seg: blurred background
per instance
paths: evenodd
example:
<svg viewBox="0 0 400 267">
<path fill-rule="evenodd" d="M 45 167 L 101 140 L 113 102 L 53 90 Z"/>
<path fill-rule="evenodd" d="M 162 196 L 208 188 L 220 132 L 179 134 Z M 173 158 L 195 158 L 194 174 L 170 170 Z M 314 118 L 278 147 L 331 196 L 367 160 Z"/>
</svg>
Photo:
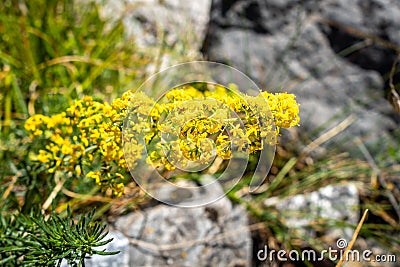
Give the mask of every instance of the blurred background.
<svg viewBox="0 0 400 267">
<path fill-rule="evenodd" d="M 31 152 L 40 149 L 41 143 L 32 144 L 23 126 L 26 119 L 35 114 L 53 115 L 62 112 L 76 100 L 88 95 L 99 101 L 111 101 L 129 89 L 135 89 L 151 75 L 174 64 L 197 60 L 206 60 L 224 63 L 236 68 L 251 77 L 265 91 L 294 93 L 300 105 L 300 126 L 282 131 L 275 159 L 266 183 L 254 194 L 248 194 L 246 181 L 237 185 L 220 206 L 180 212 L 150 200 L 129 179 L 124 197 L 113 199 L 100 195 L 94 184 L 75 176 L 53 199 L 53 210 L 65 217 L 67 205 L 77 214 L 97 206 L 95 218 L 108 224 L 123 255 L 117 266 L 156 266 L 170 264 L 177 266 L 333 266 L 334 262 L 327 259 L 323 262 L 301 261 L 283 262 L 257 259 L 257 252 L 266 246 L 270 249 L 319 250 L 336 245 L 336 240 L 343 238 L 349 242 L 364 210 L 370 210 L 353 248 L 361 250 L 372 249 L 374 254 L 397 255 L 400 250 L 400 142 L 400 97 L 400 2 L 396 0 L 202 0 L 196 1 L 174 0 L 106 0 L 76 1 L 66 0 L 6 1 L 0 3 L 0 188 L 2 217 L 10 214 L 29 213 L 35 205 L 41 206 L 58 184 L 54 177 L 33 163 L 29 156 Z M 398 266 L 397 262 L 351 262 L 347 266 Z M 167 246 L 172 243 L 189 242 L 185 247 L 149 247 L 152 242 Z M 134 234 L 141 229 L 159 229 L 158 236 Z M 142 245 L 157 252 L 140 251 Z M 202 225 L 189 220 L 187 215 L 200 221 Z M 195 225 L 194 230 L 184 226 L 188 223 Z M 192 239 L 204 241 L 190 243 Z M 244 242 L 237 242 L 236 235 Z M 170 219 L 176 223 L 164 223 Z"/>
</svg>

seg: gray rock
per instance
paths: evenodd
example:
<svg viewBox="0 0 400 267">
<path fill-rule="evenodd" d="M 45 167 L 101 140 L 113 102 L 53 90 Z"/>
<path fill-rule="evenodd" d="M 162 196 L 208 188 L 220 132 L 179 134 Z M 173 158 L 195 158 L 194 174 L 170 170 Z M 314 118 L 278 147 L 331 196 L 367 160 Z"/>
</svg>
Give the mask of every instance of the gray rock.
<svg viewBox="0 0 400 267">
<path fill-rule="evenodd" d="M 280 214 L 284 219 L 288 227 L 296 228 L 302 233 L 307 235 L 312 238 L 316 236 L 316 232 L 311 226 L 313 222 L 325 220 L 329 229 L 323 234 L 327 240 L 335 240 L 343 238 L 349 242 L 353 234 L 354 227 L 335 227 L 335 222 L 345 223 L 352 225 L 356 225 L 359 220 L 359 199 L 357 187 L 353 184 L 348 184 L 344 185 L 329 185 L 318 190 L 304 195 L 300 194 L 283 199 L 275 198 L 265 199 L 264 206 L 275 206 L 280 212 Z"/>
<path fill-rule="evenodd" d="M 251 261 L 252 243 L 249 231 L 247 227 L 248 222 L 245 209 L 240 206 L 233 207 L 226 197 L 222 199 L 210 205 L 196 208 L 183 208 L 161 205 L 138 212 L 129 214 L 118 219 L 115 224 L 116 228 L 129 238 L 131 243 L 130 254 L 130 266 L 249 266 Z"/>
<path fill-rule="evenodd" d="M 219 213 L 223 215 L 231 211 L 232 205 L 230 201 L 225 196 L 226 194 L 221 186 L 220 181 L 215 179 L 212 175 L 203 175 L 199 180 L 199 186 L 190 181 L 185 180 L 181 180 L 174 183 L 165 183 L 157 190 L 155 195 L 152 195 L 159 201 L 169 205 L 180 207 L 196 207 L 206 205 L 209 207 L 219 207 Z"/>
<path fill-rule="evenodd" d="M 201 59 L 200 49 L 204 40 L 209 19 L 210 13 L 211 0 L 194 1 L 176 0 L 95 0 L 102 4 L 100 14 L 109 21 L 113 22 L 117 19 L 121 19 L 125 27 L 127 42 L 133 41 L 138 48 L 154 56 L 154 62 L 144 67 L 149 76 L 159 71 L 180 63 L 190 61 Z M 156 55 L 160 55 L 160 58 L 156 58 Z"/>
<path fill-rule="evenodd" d="M 354 0 L 352 1 L 341 0 L 337 1 L 327 1 L 322 5 L 321 14 L 323 17 L 340 24 L 352 27 L 356 30 L 375 36 L 387 38 L 387 40 L 397 45 L 400 45 L 400 22 L 398 18 L 398 15 L 400 11 L 400 5 L 398 1 L 394 0 Z"/>
<path fill-rule="evenodd" d="M 352 141 L 355 136 L 362 137 L 374 154 L 385 150 L 392 130 L 398 127 L 398 119 L 384 95 L 384 83 L 382 75 L 386 74 L 394 59 L 395 53 L 389 48 L 374 43 L 366 44 L 366 50 L 360 48 L 345 57 L 338 53 L 342 50 L 361 41 L 360 37 L 350 35 L 341 28 L 331 26 L 339 24 L 365 33 L 384 38 L 398 46 L 400 35 L 400 22 L 394 14 L 400 14 L 400 1 L 357 0 L 345 1 L 285 0 L 281 1 L 243 0 L 230 1 L 214 0 L 212 6 L 211 20 L 207 38 L 203 48 L 209 60 L 226 63 L 244 72 L 257 81 L 261 87 L 273 91 L 288 91 L 296 94 L 300 107 L 301 126 L 297 130 L 306 135 L 311 132 L 316 132 L 333 127 L 349 115 L 354 115 L 356 119 L 348 129 L 329 141 L 325 146 L 328 150 L 332 143 L 347 151 L 357 146 L 342 141 L 347 139 Z M 373 145 L 381 140 L 381 146 Z M 312 140 L 316 136 L 309 136 Z"/>
<path fill-rule="evenodd" d="M 178 0 L 131 0 L 127 1 L 117 0 L 99 0 L 104 6 L 102 10 L 103 17 L 112 18 L 122 18 L 127 30 L 127 35 L 135 38 L 137 44 L 145 46 L 158 45 L 160 41 L 164 40 L 167 44 L 172 46 L 176 43 L 183 42 L 183 39 L 190 43 L 190 49 L 198 49 L 201 45 L 204 38 L 206 27 L 208 23 L 211 0 L 194 1 Z"/>
<path fill-rule="evenodd" d="M 102 256 L 94 255 L 85 261 L 86 266 L 116 266 L 120 267 L 137 266 L 222 266 L 250 266 L 252 258 L 252 240 L 248 225 L 248 220 L 246 209 L 241 206 L 235 206 L 224 196 L 218 200 L 208 205 L 194 208 L 181 208 L 164 205 L 159 205 L 140 211 L 128 214 L 117 219 L 112 227 L 114 230 L 109 232 L 105 239 L 111 238 L 115 239 L 105 246 L 97 248 L 98 250 L 115 251 L 121 251 L 118 255 Z M 210 195 L 223 193 L 222 188 L 215 184 L 216 189 L 208 194 Z M 64 260 L 62 266 L 68 266 Z M 188 201 L 184 197 L 181 201 Z M 206 192 L 203 197 L 208 197 Z"/>
</svg>

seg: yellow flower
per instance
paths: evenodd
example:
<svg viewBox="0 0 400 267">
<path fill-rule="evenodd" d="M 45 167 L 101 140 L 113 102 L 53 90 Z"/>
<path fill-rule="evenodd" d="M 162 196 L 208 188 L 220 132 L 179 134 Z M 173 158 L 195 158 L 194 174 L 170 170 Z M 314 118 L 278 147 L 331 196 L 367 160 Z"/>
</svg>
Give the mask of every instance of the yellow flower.
<svg viewBox="0 0 400 267">
<path fill-rule="evenodd" d="M 128 91 L 111 103 L 101 103 L 88 96 L 74 102 L 64 112 L 50 116 L 35 115 L 26 120 L 25 127 L 32 139 L 37 141 L 45 147 L 34 155 L 30 153 L 30 157 L 50 167 L 49 172 L 60 171 L 81 176 L 83 166 L 87 169 L 93 168 L 93 161 L 98 166 L 108 167 L 97 171 L 89 171 L 85 177 L 94 179 L 104 192 L 112 192 L 112 196 L 120 196 L 123 192 L 123 174 L 127 168 L 134 168 L 141 162 L 144 147 L 140 140 L 150 146 L 145 162 L 163 170 L 174 170 L 176 166 L 186 166 L 191 160 L 206 164 L 215 153 L 223 159 L 231 159 L 233 149 L 248 153 L 254 153 L 263 149 L 263 142 L 272 145 L 276 144 L 280 128 L 289 128 L 299 124 L 299 107 L 293 94 L 272 94 L 265 91 L 254 97 L 241 93 L 235 85 L 230 85 L 226 88 L 218 85 L 211 87 L 208 91 L 198 90 L 193 86 L 184 85 L 168 92 L 162 100 L 157 103 L 143 92 Z M 122 128 L 125 122 L 130 130 L 122 136 Z M 168 158 L 164 154 L 168 150 Z"/>
<path fill-rule="evenodd" d="M 44 150 L 39 150 L 39 155 L 37 157 L 38 160 L 43 163 L 48 163 L 52 159 L 52 155 L 51 154 Z"/>
<path fill-rule="evenodd" d="M 295 95 L 291 94 L 283 93 L 272 94 L 267 92 L 262 92 L 261 95 L 267 100 L 271 110 L 274 116 L 275 124 L 279 127 L 287 128 L 298 125 L 300 121 L 299 115 L 299 105 L 295 99 Z"/>
<path fill-rule="evenodd" d="M 80 165 L 78 165 L 75 167 L 75 171 L 78 176 L 80 176 L 82 172 Z"/>
<path fill-rule="evenodd" d="M 98 171 L 91 171 L 87 173 L 86 176 L 88 178 L 90 178 L 95 179 L 96 184 L 100 184 L 99 185 L 101 184 L 100 172 Z"/>
<path fill-rule="evenodd" d="M 72 154 L 73 150 L 72 151 L 71 144 L 69 142 L 65 142 L 62 146 L 61 149 L 61 153 L 65 155 L 68 155 Z"/>
</svg>

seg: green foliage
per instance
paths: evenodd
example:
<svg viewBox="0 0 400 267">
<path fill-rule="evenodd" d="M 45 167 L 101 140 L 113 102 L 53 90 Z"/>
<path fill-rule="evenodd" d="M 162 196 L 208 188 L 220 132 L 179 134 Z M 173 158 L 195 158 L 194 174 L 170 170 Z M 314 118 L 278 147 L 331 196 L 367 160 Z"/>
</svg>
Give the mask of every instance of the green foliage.
<svg viewBox="0 0 400 267">
<path fill-rule="evenodd" d="M 23 214 L 2 216 L 0 220 L 0 266 L 56 266 L 60 266 L 62 258 L 66 259 L 71 266 L 84 266 L 84 260 L 87 256 L 96 254 L 101 255 L 113 255 L 120 252 L 109 252 L 96 250 L 93 248 L 105 245 L 113 240 L 111 239 L 103 240 L 108 233 L 102 225 L 98 222 L 93 221 L 94 212 L 90 212 L 87 216 L 82 215 L 79 220 L 75 222 L 69 210 L 66 218 L 62 218 L 54 213 L 51 213 L 49 218 L 45 219 L 41 213 L 34 214 L 33 212 L 28 216 Z"/>
<path fill-rule="evenodd" d="M 400 143 L 394 142 L 393 143 L 389 145 L 388 151 L 388 155 L 386 155 L 382 153 L 381 158 L 382 161 L 389 161 L 389 163 L 398 162 L 400 162 Z M 400 140 L 400 128 L 393 132 L 394 140 Z"/>
<path fill-rule="evenodd" d="M 11 119 L 11 111 L 23 115 L 37 111 L 47 113 L 57 112 L 68 104 L 68 100 L 87 94 L 103 93 L 110 96 L 132 84 L 128 84 L 135 78 L 140 77 L 139 66 L 147 63 L 145 57 L 140 55 L 131 39 L 127 41 L 124 35 L 124 28 L 121 21 L 108 22 L 100 16 L 98 6 L 93 1 L 83 2 L 78 2 L 70 0 L 59 0 L 15 1 L 11 0 L 0 2 L 0 34 L 2 38 L 0 45 L 0 102 L 1 110 L 0 117 L 9 123 Z"/>
<path fill-rule="evenodd" d="M 73 265 L 84 265 L 84 257 L 92 254 L 109 255 L 115 253 L 94 250 L 112 240 L 102 241 L 105 236 L 104 227 L 98 222 L 94 222 L 93 218 L 108 211 L 113 203 L 108 199 L 99 204 L 97 197 L 87 200 L 97 192 L 95 182 L 86 183 L 87 179 L 79 179 L 74 175 L 62 177 L 55 173 L 50 173 L 44 164 L 36 164 L 29 158 L 29 152 L 45 148 L 43 138 L 34 143 L 28 142 L 27 133 L 21 126 L 27 117 L 36 113 L 52 115 L 66 109 L 72 102 L 86 94 L 91 95 L 97 100 L 109 101 L 126 90 L 136 88 L 146 77 L 150 61 L 155 64 L 155 70 L 159 70 L 165 53 L 175 62 L 189 61 L 192 42 L 182 35 L 179 40 L 188 40 L 170 48 L 165 39 L 166 35 L 160 34 L 159 46 L 138 49 L 133 40 L 126 39 L 122 22 L 117 19 L 111 23 L 100 16 L 99 9 L 94 0 L 84 1 L 62 0 L 6 0 L 0 2 L 0 33 L 2 40 L 0 44 L 0 202 L 0 266 L 55 266 L 63 257 Z M 304 240 L 317 248 L 324 242 L 318 239 L 311 240 L 294 232 L 283 223 L 278 212 L 271 208 L 266 209 L 261 203 L 266 199 L 278 196 L 288 196 L 317 189 L 324 185 L 348 181 L 356 181 L 362 185 L 361 201 L 376 217 L 383 216 L 379 223 L 372 220 L 365 224 L 361 233 L 365 238 L 377 240 L 388 247 L 398 250 L 400 244 L 394 237 L 400 226 L 394 220 L 393 210 L 386 199 L 389 190 L 371 187 L 373 172 L 368 164 L 336 153 L 329 153 L 319 160 L 309 157 L 305 159 L 287 152 L 285 156 L 279 156 L 279 150 L 267 186 L 252 198 L 243 198 L 242 193 L 250 178 L 242 180 L 229 195 L 234 200 L 247 206 L 249 211 L 257 220 L 267 222 L 265 232 L 277 243 L 289 248 L 299 240 Z M 80 199 L 59 193 L 51 200 L 57 211 L 63 211 L 68 204 L 76 211 L 81 211 L 85 205 L 103 205 L 96 215 L 81 216 L 76 222 L 69 211 L 58 216 L 53 212 L 47 215 L 34 211 L 37 206 L 43 206 L 60 181 L 65 179 L 64 188 L 84 196 Z M 390 148 L 377 162 L 393 192 L 397 189 L 399 173 L 400 149 L 396 142 Z M 343 222 L 323 223 L 317 227 L 344 227 Z M 135 205 L 135 198 L 139 198 L 133 189 L 131 199 L 119 205 Z M 255 158 L 250 163 L 248 169 L 254 168 Z M 296 140 L 297 144 L 309 143 L 302 140 Z M 201 83 L 195 87 L 202 91 Z M 267 76 L 273 78 L 272 72 Z"/>
<path fill-rule="evenodd" d="M 135 86 L 145 77 L 144 67 L 151 57 L 138 51 L 133 40 L 126 39 L 122 22 L 116 19 L 112 23 L 100 17 L 99 8 L 94 1 L 51 0 L 23 1 L 10 0 L 0 2 L 0 34 L 2 38 L 0 45 L 0 195 L 1 199 L 0 234 L 0 266 L 54 266 L 61 258 L 65 258 L 73 265 L 82 265 L 85 256 L 94 254 L 109 255 L 110 253 L 92 249 L 112 240 L 103 241 L 105 225 L 93 221 L 93 213 L 82 217 L 76 224 L 69 212 L 66 218 L 53 213 L 45 215 L 43 206 L 46 200 L 50 200 L 55 208 L 61 204 L 65 206 L 69 199 L 60 193 L 49 199 L 61 177 L 57 174 L 50 174 L 45 167 L 30 160 L 30 151 L 44 147 L 42 139 L 35 143 L 30 143 L 26 132 L 21 126 L 27 117 L 36 113 L 53 114 L 68 107 L 73 99 L 79 98 L 86 94 L 91 94 L 106 100 L 113 98 L 122 91 Z M 75 188 L 77 192 L 87 194 L 93 190 L 94 184 L 81 183 L 74 177 L 62 177 L 65 181 L 65 188 Z M 42 207 L 41 211 L 34 212 L 35 207 Z"/>
</svg>

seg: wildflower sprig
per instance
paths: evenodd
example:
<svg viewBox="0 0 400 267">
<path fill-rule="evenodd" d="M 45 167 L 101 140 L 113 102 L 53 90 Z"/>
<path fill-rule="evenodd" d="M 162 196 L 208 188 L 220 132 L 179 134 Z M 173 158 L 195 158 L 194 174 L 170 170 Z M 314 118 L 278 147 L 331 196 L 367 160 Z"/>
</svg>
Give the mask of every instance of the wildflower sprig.
<svg viewBox="0 0 400 267">
<path fill-rule="evenodd" d="M 25 129 L 29 131 L 32 139 L 38 141 L 44 147 L 36 153 L 31 154 L 31 158 L 44 164 L 48 167 L 48 172 L 51 173 L 58 171 L 69 173 L 77 177 L 85 176 L 89 178 L 93 178 L 105 191 L 110 188 L 114 196 L 120 196 L 123 191 L 123 184 L 126 166 L 124 156 L 121 147 L 121 129 L 125 110 L 129 101 L 124 98 L 119 99 L 111 104 L 94 101 L 91 97 L 87 96 L 73 104 L 64 112 L 51 116 L 46 116 L 38 114 L 31 117 L 25 122 Z"/>
<path fill-rule="evenodd" d="M 156 103 L 148 103 L 147 110 L 148 118 L 137 119 L 137 114 L 141 113 L 135 107 L 131 109 L 127 119 L 128 123 L 125 144 L 130 145 L 134 144 L 144 136 L 146 148 L 148 156 L 146 162 L 153 165 L 159 169 L 173 170 L 177 167 L 181 169 L 189 168 L 193 171 L 194 165 L 199 170 L 210 163 L 217 156 L 225 160 L 231 158 L 234 153 L 252 154 L 263 149 L 264 145 L 275 145 L 281 128 L 288 128 L 299 124 L 299 106 L 295 100 L 295 96 L 291 94 L 273 94 L 266 92 L 262 92 L 257 96 L 249 96 L 238 91 L 233 88 L 228 89 L 221 86 L 214 86 L 209 90 L 201 91 L 190 85 L 185 85 L 170 91 Z M 129 168 L 134 168 L 137 164 L 136 160 L 127 160 Z M 142 128 L 138 129 L 137 124 L 150 123 Z M 129 154 L 130 148 L 125 149 Z"/>
<path fill-rule="evenodd" d="M 257 96 L 249 96 L 232 88 L 228 89 L 221 86 L 214 86 L 209 90 L 200 90 L 190 85 L 184 85 L 168 92 L 163 98 L 156 101 L 142 92 L 127 91 L 121 98 L 115 99 L 111 104 L 96 101 L 87 96 L 75 102 L 64 112 L 52 116 L 34 115 L 25 122 L 25 129 L 29 131 L 32 139 L 40 142 L 44 148 L 31 155 L 32 159 L 46 165 L 50 173 L 57 171 L 66 172 L 78 177 L 92 178 L 105 191 L 115 196 L 122 196 L 128 170 L 134 168 L 139 164 L 149 164 L 160 170 L 173 170 L 177 167 L 182 168 L 208 165 L 218 156 L 224 160 L 230 159 L 235 152 L 250 154 L 262 150 L 264 145 L 275 145 L 281 128 L 288 128 L 299 124 L 299 108 L 294 95 L 285 93 L 277 94 L 262 92 Z M 123 133 L 124 126 L 128 130 Z"/>
</svg>

